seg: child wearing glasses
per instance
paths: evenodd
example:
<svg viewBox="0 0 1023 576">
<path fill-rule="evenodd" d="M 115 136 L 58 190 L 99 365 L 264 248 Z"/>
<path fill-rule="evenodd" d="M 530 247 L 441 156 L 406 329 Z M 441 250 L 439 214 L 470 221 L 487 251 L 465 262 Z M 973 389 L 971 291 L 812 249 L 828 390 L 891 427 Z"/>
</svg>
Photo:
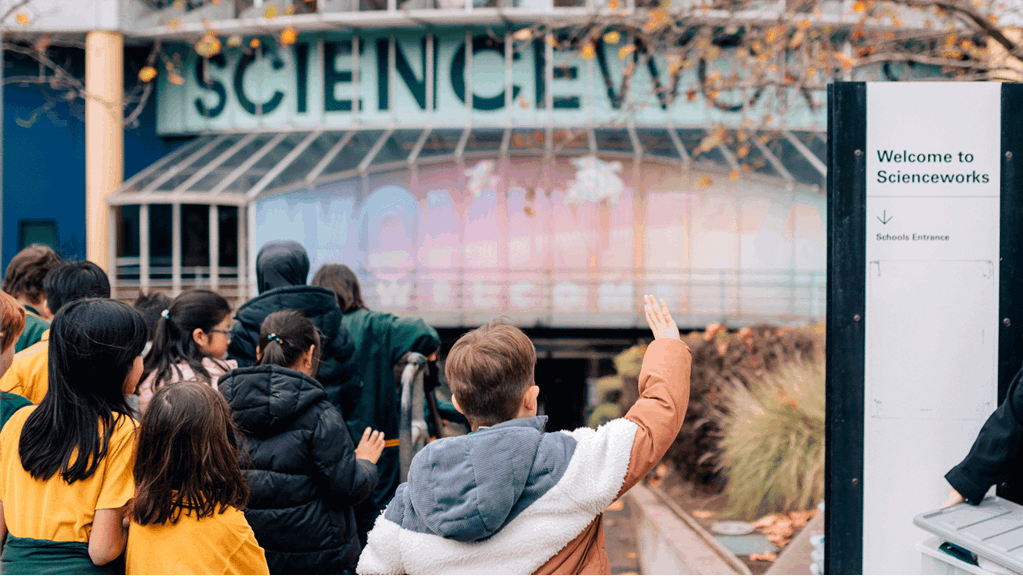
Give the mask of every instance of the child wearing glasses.
<svg viewBox="0 0 1023 576">
<path fill-rule="evenodd" d="M 235 360 L 224 360 L 231 337 L 231 309 L 225 298 L 209 290 L 188 290 L 175 298 L 168 309 L 164 310 L 156 327 L 152 350 L 146 355 L 144 378 L 137 391 L 143 412 L 157 390 L 163 386 L 182 381 L 195 381 L 208 384 L 215 389 L 220 376 L 238 367 Z"/>
</svg>

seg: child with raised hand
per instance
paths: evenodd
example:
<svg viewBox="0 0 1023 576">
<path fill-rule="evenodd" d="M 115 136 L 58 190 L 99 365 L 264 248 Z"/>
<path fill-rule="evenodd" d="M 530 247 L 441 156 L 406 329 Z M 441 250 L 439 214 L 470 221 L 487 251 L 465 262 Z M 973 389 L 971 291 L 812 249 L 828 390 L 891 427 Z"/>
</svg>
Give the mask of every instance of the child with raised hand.
<svg viewBox="0 0 1023 576">
<path fill-rule="evenodd" d="M 209 386 L 194 382 L 181 382 L 161 388 L 153 397 L 141 421 L 133 476 L 137 487 L 131 508 L 126 555 L 126 574 L 269 574 L 265 556 L 241 510 L 247 503 L 249 489 L 238 462 L 238 443 L 228 407 L 223 397 Z"/>
<path fill-rule="evenodd" d="M 224 360 L 231 337 L 231 308 L 225 299 L 214 292 L 206 290 L 191 290 L 181 293 L 162 314 L 156 328 L 152 348 L 145 358 L 145 369 L 144 378 L 138 389 L 139 400 L 143 411 L 157 390 L 165 385 L 181 381 L 198 381 L 216 388 L 218 380 L 223 374 L 237 367 L 237 362 L 233 360 Z"/>
<path fill-rule="evenodd" d="M 0 566 L 3 573 L 56 573 L 99 574 L 124 552 L 126 532 L 122 522 L 124 508 L 135 494 L 131 474 L 137 425 L 130 416 L 125 394 L 133 393 L 143 370 L 141 355 L 148 334 L 143 318 L 128 305 L 109 299 L 84 299 L 62 306 L 51 324 L 48 356 L 49 386 L 40 404 L 17 410 L 0 432 L 0 542 L 4 542 Z"/>
<path fill-rule="evenodd" d="M 322 385 L 315 379 L 321 340 L 313 322 L 294 309 L 271 314 L 263 321 L 256 348 L 257 363 L 252 367 L 234 370 L 220 379 L 219 388 L 229 404 L 235 424 L 245 436 L 246 474 L 253 494 L 244 513 L 265 551 L 271 573 L 339 573 L 353 569 L 361 553 L 352 506 L 368 497 L 377 482 L 376 463 L 384 447 L 383 434 L 366 429 L 356 449 L 340 412 L 328 401 Z"/>
<path fill-rule="evenodd" d="M 664 302 L 646 296 L 644 310 L 655 339 L 646 350 L 639 380 L 639 399 L 623 418 L 614 419 L 597 428 L 545 433 L 546 416 L 536 416 L 539 387 L 534 383 L 535 347 L 520 329 L 501 323 L 491 323 L 462 336 L 451 349 L 444 367 L 455 405 L 467 417 L 475 432 L 465 436 L 439 439 L 427 445 L 412 461 L 408 477 L 372 530 L 358 565 L 359 574 L 497 573 L 502 574 L 609 574 L 610 568 L 604 544 L 603 510 L 653 469 L 677 435 L 687 407 L 691 356 Z"/>
</svg>

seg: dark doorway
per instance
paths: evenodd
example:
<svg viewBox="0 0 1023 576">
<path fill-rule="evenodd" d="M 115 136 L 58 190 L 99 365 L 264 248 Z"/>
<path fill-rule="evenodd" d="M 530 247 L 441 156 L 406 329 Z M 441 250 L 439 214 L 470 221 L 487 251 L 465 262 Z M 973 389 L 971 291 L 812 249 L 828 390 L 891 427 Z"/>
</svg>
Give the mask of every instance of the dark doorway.
<svg viewBox="0 0 1023 576">
<path fill-rule="evenodd" d="M 585 412 L 587 397 L 587 379 L 589 368 L 588 359 L 546 359 L 541 357 L 537 360 L 535 380 L 540 389 L 539 401 L 543 411 L 549 418 L 546 431 L 571 430 L 585 425 Z"/>
</svg>

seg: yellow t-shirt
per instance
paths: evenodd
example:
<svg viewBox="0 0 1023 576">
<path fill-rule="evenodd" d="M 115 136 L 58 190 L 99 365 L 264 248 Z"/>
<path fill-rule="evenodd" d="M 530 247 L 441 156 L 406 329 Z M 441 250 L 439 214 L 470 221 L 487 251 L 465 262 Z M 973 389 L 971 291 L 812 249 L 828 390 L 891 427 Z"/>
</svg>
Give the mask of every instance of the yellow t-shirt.
<svg viewBox="0 0 1023 576">
<path fill-rule="evenodd" d="M 126 574 L 223 574 L 269 574 L 264 551 L 258 544 L 253 531 L 241 511 L 230 506 L 224 513 L 197 520 L 191 511 L 182 515 L 176 524 L 167 523 L 160 525 L 141 526 L 133 522 L 129 528 L 126 552 Z"/>
<path fill-rule="evenodd" d="M 35 479 L 23 468 L 19 454 L 18 445 L 26 419 L 38 407 L 27 406 L 14 414 L 0 432 L 0 498 L 8 531 L 15 537 L 67 542 L 67 541 L 88 542 L 96 510 L 122 508 L 133 498 L 135 486 L 132 475 L 136 432 L 136 425 L 130 417 L 122 417 L 113 429 L 107 454 L 93 475 L 87 479 L 68 484 L 57 474 L 44 481 Z"/>
<path fill-rule="evenodd" d="M 48 339 L 50 330 L 46 330 L 42 335 L 40 341 L 16 354 L 10 369 L 0 379 L 0 391 L 9 392 L 23 396 L 34 404 L 39 404 L 45 396 L 48 389 Z"/>
</svg>

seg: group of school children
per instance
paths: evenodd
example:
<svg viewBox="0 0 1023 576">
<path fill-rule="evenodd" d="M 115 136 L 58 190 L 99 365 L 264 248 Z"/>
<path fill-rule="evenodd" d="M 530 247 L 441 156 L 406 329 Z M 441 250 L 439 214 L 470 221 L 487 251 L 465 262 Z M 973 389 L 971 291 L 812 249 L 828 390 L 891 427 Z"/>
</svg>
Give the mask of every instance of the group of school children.
<svg viewBox="0 0 1023 576">
<path fill-rule="evenodd" d="M 639 380 L 640 399 L 625 416 L 593 430 L 545 433 L 546 416 L 537 416 L 536 349 L 521 330 L 496 321 L 466 334 L 450 350 L 445 371 L 455 405 L 473 427 L 470 435 L 433 441 L 413 461 L 408 483 L 397 486 L 397 449 L 384 444 L 397 433 L 392 365 L 407 352 L 435 353 L 440 343 L 435 332 L 420 321 L 409 322 L 366 310 L 354 274 L 343 266 L 324 267 L 316 276 L 323 286 L 307 286 L 309 259 L 296 243 L 276 242 L 263 246 L 256 260 L 260 295 L 233 313 L 225 298 L 208 290 L 188 290 L 172 300 L 163 295 L 144 295 L 132 306 L 111 299 L 107 275 L 90 261 L 64 262 L 43 246 L 31 246 L 9 265 L 0 297 L 0 565 L 2 573 L 250 574 L 287 573 L 483 573 L 607 573 L 601 511 L 651 471 L 679 431 L 688 401 L 689 353 L 663 301 L 646 298 L 645 313 L 653 334 Z"/>
</svg>

